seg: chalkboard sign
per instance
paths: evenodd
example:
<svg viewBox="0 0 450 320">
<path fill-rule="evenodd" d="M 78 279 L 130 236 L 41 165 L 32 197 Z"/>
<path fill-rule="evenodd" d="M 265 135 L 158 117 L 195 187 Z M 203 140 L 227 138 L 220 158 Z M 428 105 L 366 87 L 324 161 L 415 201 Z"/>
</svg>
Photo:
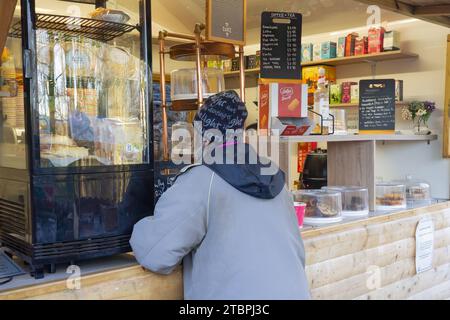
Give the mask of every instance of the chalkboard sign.
<svg viewBox="0 0 450 320">
<path fill-rule="evenodd" d="M 390 133 L 395 133 L 395 80 L 391 80 L 364 80 L 360 81 L 360 106 L 359 111 L 360 133 L 363 134 Z"/>
<path fill-rule="evenodd" d="M 261 79 L 270 79 L 301 80 L 301 46 L 302 24 L 302 15 L 297 13 L 275 12 L 262 12 L 261 39 Z"/>
<path fill-rule="evenodd" d="M 206 21 L 207 27 L 206 34 L 207 40 L 245 46 L 246 40 L 246 12 L 247 0 L 207 0 L 207 10 Z"/>
</svg>

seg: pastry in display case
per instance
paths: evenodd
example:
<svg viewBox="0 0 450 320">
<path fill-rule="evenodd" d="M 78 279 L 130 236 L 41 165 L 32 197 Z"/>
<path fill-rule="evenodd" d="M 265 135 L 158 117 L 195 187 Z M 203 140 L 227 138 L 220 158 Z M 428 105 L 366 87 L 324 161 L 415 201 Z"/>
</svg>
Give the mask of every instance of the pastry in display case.
<svg viewBox="0 0 450 320">
<path fill-rule="evenodd" d="M 385 211 L 407 209 L 406 188 L 405 184 L 393 183 L 378 183 L 376 186 L 376 211 Z"/>
<path fill-rule="evenodd" d="M 369 192 L 367 188 L 355 187 L 333 186 L 325 187 L 324 186 L 323 190 L 331 191 L 340 192 L 342 196 L 342 216 L 352 218 L 362 217 L 366 217 L 370 214 L 369 203 Z"/>
<path fill-rule="evenodd" d="M 337 223 L 341 222 L 343 220 L 342 211 L 342 196 L 340 192 L 323 190 L 301 190 L 293 192 L 295 202 L 301 202 L 306 204 L 306 209 L 304 223 L 308 225 L 323 225 Z"/>
<path fill-rule="evenodd" d="M 431 187 L 429 183 L 423 180 L 415 179 L 411 176 L 407 176 L 405 180 L 397 182 L 404 184 L 406 187 L 406 196 L 408 208 L 409 207 L 426 206 L 431 205 L 433 201 L 431 195 Z"/>
</svg>

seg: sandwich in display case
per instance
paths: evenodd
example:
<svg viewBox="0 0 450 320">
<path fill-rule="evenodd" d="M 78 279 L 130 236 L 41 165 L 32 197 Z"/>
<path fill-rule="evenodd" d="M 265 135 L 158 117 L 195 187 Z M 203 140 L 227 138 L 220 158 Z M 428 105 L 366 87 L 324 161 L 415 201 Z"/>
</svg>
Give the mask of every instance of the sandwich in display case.
<svg viewBox="0 0 450 320">
<path fill-rule="evenodd" d="M 0 98 L 0 242 L 8 251 L 29 263 L 35 277 L 42 277 L 46 266 L 52 272 L 56 263 L 73 261 L 116 254 L 130 251 L 129 240 L 133 225 L 140 219 L 153 213 L 154 200 L 153 153 L 151 98 L 151 17 L 150 0 L 124 0 L 104 1 L 94 0 L 72 1 L 20 0 L 17 5 L 6 46 L 2 54 Z"/>
</svg>

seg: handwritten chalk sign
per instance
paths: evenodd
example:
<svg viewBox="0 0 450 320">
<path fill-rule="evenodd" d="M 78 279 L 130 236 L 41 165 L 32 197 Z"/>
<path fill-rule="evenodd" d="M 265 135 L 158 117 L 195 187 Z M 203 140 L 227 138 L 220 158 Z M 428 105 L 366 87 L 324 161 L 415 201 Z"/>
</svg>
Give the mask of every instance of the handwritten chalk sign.
<svg viewBox="0 0 450 320">
<path fill-rule="evenodd" d="M 247 18 L 246 16 L 247 0 L 207 0 L 207 10 L 206 21 L 207 27 L 206 34 L 207 40 L 245 46 L 246 40 L 246 22 Z"/>
<path fill-rule="evenodd" d="M 359 112 L 360 134 L 391 134 L 395 133 L 395 80 L 391 79 L 385 80 L 364 80 L 360 81 L 360 103 Z"/>
<path fill-rule="evenodd" d="M 434 224 L 431 218 L 423 218 L 419 223 L 417 227 L 416 234 L 416 270 L 417 274 L 419 274 L 431 270 L 433 267 L 434 240 Z"/>
<path fill-rule="evenodd" d="M 301 80 L 301 46 L 302 24 L 302 15 L 297 13 L 277 12 L 263 12 L 261 26 L 261 78 L 268 79 Z"/>
</svg>

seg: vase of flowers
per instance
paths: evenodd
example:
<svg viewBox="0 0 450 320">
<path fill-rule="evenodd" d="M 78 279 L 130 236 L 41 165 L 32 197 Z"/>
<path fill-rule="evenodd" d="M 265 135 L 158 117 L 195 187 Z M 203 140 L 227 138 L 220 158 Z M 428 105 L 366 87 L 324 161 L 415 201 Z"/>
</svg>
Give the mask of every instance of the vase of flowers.
<svg viewBox="0 0 450 320">
<path fill-rule="evenodd" d="M 412 121 L 414 125 L 414 134 L 419 135 L 427 135 L 432 134 L 428 127 L 428 122 L 432 114 L 436 109 L 435 103 L 428 101 L 420 102 L 422 101 L 413 101 L 403 108 L 402 113 L 402 118 L 408 121 Z"/>
</svg>

